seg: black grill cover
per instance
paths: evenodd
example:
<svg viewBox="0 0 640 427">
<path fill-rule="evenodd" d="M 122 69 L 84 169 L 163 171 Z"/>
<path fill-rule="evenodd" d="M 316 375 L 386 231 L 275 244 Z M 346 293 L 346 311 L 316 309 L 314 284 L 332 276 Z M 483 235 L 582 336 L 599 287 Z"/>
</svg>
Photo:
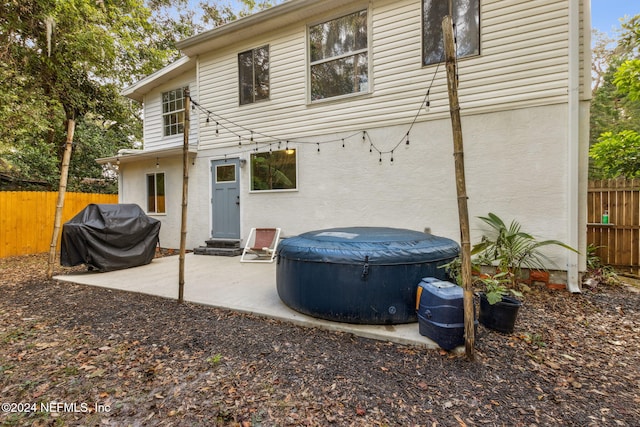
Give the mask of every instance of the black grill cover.
<svg viewBox="0 0 640 427">
<path fill-rule="evenodd" d="M 74 217 L 63 225 L 61 247 L 61 265 L 69 267 L 84 264 L 90 269 L 102 271 L 109 271 L 144 265 L 150 263 L 154 257 L 156 247 L 159 241 L 160 221 L 147 216 L 137 204 L 90 204 Z"/>
</svg>

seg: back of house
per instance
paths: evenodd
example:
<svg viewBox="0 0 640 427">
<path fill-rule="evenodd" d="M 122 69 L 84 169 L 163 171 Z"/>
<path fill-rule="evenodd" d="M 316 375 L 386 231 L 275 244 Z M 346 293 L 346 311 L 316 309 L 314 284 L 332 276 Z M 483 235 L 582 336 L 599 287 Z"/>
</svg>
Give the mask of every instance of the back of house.
<svg viewBox="0 0 640 427">
<path fill-rule="evenodd" d="M 120 164 L 120 202 L 138 204 L 163 223 L 160 239 L 163 245 L 177 247 L 180 236 L 182 176 L 182 149 L 187 88 L 192 100 L 189 145 L 188 247 L 196 247 L 211 238 L 243 241 L 253 227 L 278 227 L 289 236 L 316 229 L 351 226 L 387 226 L 425 231 L 458 240 L 459 234 L 451 123 L 443 53 L 442 18 L 449 13 L 447 0 L 291 0 L 178 43 L 185 57 L 126 89 L 123 94 L 144 104 L 144 149 L 125 151 L 102 161 Z M 473 242 L 484 232 L 475 217 L 493 212 L 506 219 L 516 218 L 529 232 L 543 239 L 557 239 L 577 248 L 585 248 L 585 212 L 590 84 L 590 3 L 586 0 L 454 0 L 452 14 L 455 23 L 458 86 Z M 550 253 L 557 269 L 568 271 L 569 286 L 577 286 L 578 271 L 584 269 L 584 257 L 558 250 Z"/>
</svg>

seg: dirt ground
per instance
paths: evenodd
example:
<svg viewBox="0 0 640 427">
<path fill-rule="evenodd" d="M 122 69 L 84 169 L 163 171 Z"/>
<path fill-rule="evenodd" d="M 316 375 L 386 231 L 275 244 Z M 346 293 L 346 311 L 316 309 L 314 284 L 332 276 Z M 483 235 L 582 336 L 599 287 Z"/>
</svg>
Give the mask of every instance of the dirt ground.
<svg viewBox="0 0 640 427">
<path fill-rule="evenodd" d="M 474 362 L 468 361 L 463 354 L 400 345 L 360 338 L 347 334 L 300 327 L 278 321 L 149 296 L 49 281 L 45 279 L 46 255 L 0 259 L 0 424 L 12 426 L 263 426 L 638 426 L 640 420 L 640 295 L 637 286 L 601 284 L 580 294 L 536 288 L 526 294 L 513 335 L 503 335 L 478 326 Z"/>
</svg>

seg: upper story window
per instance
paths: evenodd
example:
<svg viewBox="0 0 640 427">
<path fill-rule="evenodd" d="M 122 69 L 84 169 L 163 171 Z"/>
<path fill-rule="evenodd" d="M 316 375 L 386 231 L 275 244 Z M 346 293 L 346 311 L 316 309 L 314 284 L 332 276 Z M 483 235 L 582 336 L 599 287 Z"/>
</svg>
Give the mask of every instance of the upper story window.
<svg viewBox="0 0 640 427">
<path fill-rule="evenodd" d="M 457 58 L 479 55 L 480 51 L 480 0 L 453 0 L 453 6 L 452 17 L 455 24 L 455 32 L 457 43 Z M 449 0 L 422 0 L 423 4 L 423 65 L 429 65 L 444 61 L 444 46 L 442 28 L 442 20 L 449 12 Z"/>
<path fill-rule="evenodd" d="M 188 88 L 181 88 L 162 93 L 163 125 L 163 132 L 164 136 L 169 136 L 183 133 L 184 129 L 184 112 L 185 90 Z"/>
<path fill-rule="evenodd" d="M 240 105 L 248 104 L 269 99 L 270 92 L 269 71 L 269 46 L 267 45 L 238 54 L 239 82 L 239 91 Z"/>
<path fill-rule="evenodd" d="M 369 90 L 369 68 L 367 10 L 364 10 L 309 27 L 311 101 L 343 95 L 366 92 Z"/>
</svg>

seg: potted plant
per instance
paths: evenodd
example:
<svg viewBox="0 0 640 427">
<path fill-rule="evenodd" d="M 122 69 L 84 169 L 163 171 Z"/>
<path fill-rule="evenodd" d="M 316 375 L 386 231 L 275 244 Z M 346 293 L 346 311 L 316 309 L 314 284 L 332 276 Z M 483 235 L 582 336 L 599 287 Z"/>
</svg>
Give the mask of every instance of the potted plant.
<svg viewBox="0 0 640 427">
<path fill-rule="evenodd" d="M 508 272 L 504 271 L 491 275 L 483 275 L 475 281 L 482 285 L 485 291 L 479 293 L 480 303 L 480 307 L 479 322 L 489 328 L 500 332 L 509 333 L 513 332 L 518 311 L 523 302 L 515 298 L 520 298 L 524 295 L 519 291 L 509 287 L 511 282 L 511 278 Z"/>
<path fill-rule="evenodd" d="M 519 287 L 523 269 L 546 271 L 546 263 L 550 262 L 549 258 L 542 253 L 542 248 L 547 246 L 556 245 L 572 251 L 576 250 L 557 240 L 549 240 L 539 241 L 529 234 L 522 231 L 519 223 L 513 220 L 508 227 L 503 220 L 493 213 L 489 213 L 487 217 L 478 217 L 492 228 L 492 235 L 482 237 L 481 241 L 472 248 L 471 254 L 476 256 L 474 263 L 496 267 L 497 273 L 486 276 L 480 276 L 477 282 L 482 284 L 487 292 L 480 293 L 480 310 L 479 321 L 487 327 L 508 333 L 512 333 L 518 310 L 522 303 L 514 297 L 522 297 Z"/>
<path fill-rule="evenodd" d="M 487 217 L 478 217 L 492 228 L 492 234 L 483 236 L 480 243 L 473 246 L 471 254 L 477 256 L 476 262 L 483 265 L 494 265 L 499 272 L 507 272 L 509 279 L 509 288 L 517 289 L 518 281 L 522 279 L 522 269 L 532 270 L 546 271 L 546 264 L 551 262 L 549 258 L 543 254 L 542 249 L 547 246 L 556 245 L 575 252 L 578 252 L 569 246 L 557 240 L 549 240 L 539 241 L 531 235 L 522 231 L 519 223 L 513 220 L 507 228 L 504 221 L 493 213 L 489 213 Z"/>
</svg>

